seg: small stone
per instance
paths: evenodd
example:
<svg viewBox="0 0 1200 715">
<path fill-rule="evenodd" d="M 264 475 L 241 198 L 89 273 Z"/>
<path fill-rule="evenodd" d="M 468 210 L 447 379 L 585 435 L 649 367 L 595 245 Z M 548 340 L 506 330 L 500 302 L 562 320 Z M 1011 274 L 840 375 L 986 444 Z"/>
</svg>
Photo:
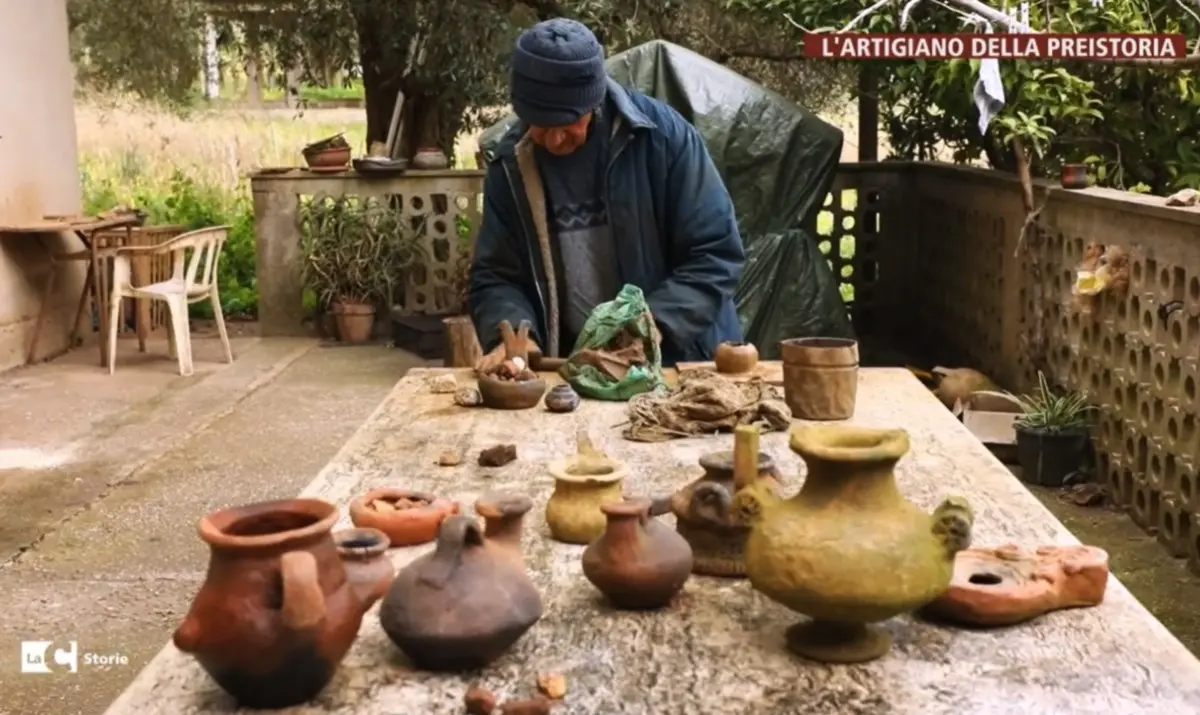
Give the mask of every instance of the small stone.
<svg viewBox="0 0 1200 715">
<path fill-rule="evenodd" d="M 495 710 L 497 702 L 495 696 L 489 691 L 475 684 L 469 689 L 464 697 L 464 702 L 468 715 L 489 715 Z"/>
<path fill-rule="evenodd" d="M 500 711 L 501 715 L 549 715 L 552 705 L 551 701 L 543 696 L 537 696 L 537 697 L 525 700 L 511 701 L 504 703 L 500 706 Z"/>
<path fill-rule="evenodd" d="M 567 690 L 565 677 L 563 675 L 554 673 L 538 674 L 536 680 L 538 690 L 547 697 L 553 700 L 561 700 L 565 695 Z"/>
<path fill-rule="evenodd" d="M 516 460 L 517 456 L 516 448 L 514 444 L 500 444 L 482 450 L 478 459 L 478 465 L 488 467 L 502 467 Z"/>
<path fill-rule="evenodd" d="M 443 374 L 430 379 L 429 384 L 431 392 L 438 394 L 444 394 L 455 393 L 458 388 L 457 380 L 453 374 Z"/>
<path fill-rule="evenodd" d="M 438 466 L 456 466 L 462 463 L 461 455 L 456 450 L 447 450 L 442 452 L 437 461 Z"/>
<path fill-rule="evenodd" d="M 373 509 L 382 513 L 388 513 L 396 511 L 396 507 L 392 503 L 385 500 L 377 499 L 372 501 L 371 505 Z"/>
<path fill-rule="evenodd" d="M 478 390 L 474 388 L 467 387 L 458 389 L 454 395 L 454 401 L 457 405 L 465 407 L 474 407 L 482 404 L 482 398 Z"/>
</svg>

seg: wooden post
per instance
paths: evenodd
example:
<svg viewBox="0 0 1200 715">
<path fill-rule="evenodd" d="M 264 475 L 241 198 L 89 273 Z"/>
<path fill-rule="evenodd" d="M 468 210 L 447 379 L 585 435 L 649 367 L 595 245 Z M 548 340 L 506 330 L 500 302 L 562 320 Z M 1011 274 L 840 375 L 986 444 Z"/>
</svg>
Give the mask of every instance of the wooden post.
<svg viewBox="0 0 1200 715">
<path fill-rule="evenodd" d="M 444 352 L 443 361 L 445 367 L 473 367 L 482 354 L 482 352 L 472 320 L 469 316 L 454 316 L 443 319 L 443 326 Z"/>
<path fill-rule="evenodd" d="M 879 121 L 878 82 L 875 69 L 870 62 L 863 62 L 859 68 L 858 83 L 858 162 L 878 162 L 878 137 Z"/>
</svg>

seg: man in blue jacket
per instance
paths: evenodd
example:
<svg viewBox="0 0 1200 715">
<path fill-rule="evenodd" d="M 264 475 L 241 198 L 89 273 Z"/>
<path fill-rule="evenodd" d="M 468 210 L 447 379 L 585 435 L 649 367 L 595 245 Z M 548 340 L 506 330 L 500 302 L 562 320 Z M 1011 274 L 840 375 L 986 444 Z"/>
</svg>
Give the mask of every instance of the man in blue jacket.
<svg viewBox="0 0 1200 715">
<path fill-rule="evenodd" d="M 470 269 L 469 304 L 481 345 L 489 352 L 476 367 L 483 372 L 502 361 L 499 323 L 529 321 L 537 350 L 550 357 L 567 357 L 590 312 L 599 304 L 613 299 L 625 283 L 642 288 L 661 334 L 664 364 L 709 359 L 718 343 L 743 339 L 732 298 L 744 263 L 744 252 L 732 201 L 697 130 L 668 105 L 617 84 L 606 75 L 603 49 L 586 25 L 556 18 L 537 24 L 518 38 L 511 62 L 511 100 L 518 121 L 500 142 L 487 163 L 483 215 Z"/>
</svg>

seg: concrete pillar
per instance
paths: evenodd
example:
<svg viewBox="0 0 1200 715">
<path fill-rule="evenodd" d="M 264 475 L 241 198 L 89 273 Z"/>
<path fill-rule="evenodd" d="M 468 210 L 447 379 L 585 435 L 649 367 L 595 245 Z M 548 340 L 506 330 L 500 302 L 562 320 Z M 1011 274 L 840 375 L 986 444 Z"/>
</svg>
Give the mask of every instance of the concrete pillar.
<svg viewBox="0 0 1200 715">
<path fill-rule="evenodd" d="M 205 31 L 204 52 L 205 64 L 204 73 L 205 87 L 204 96 L 210 100 L 218 98 L 220 94 L 221 79 L 216 27 L 211 15 L 205 15 Z"/>
<path fill-rule="evenodd" d="M 66 0 L 5 0 L 0 3 L 0 68 L 6 81 L 0 96 L 0 225 L 28 224 L 48 215 L 75 215 L 81 211 L 81 192 L 73 95 L 74 81 L 70 58 Z M 75 236 L 0 233 L 0 371 L 23 363 L 49 270 L 48 251 L 80 247 Z M 39 354 L 57 352 L 66 346 L 84 271 L 82 264 L 61 268 L 39 343 Z"/>
</svg>

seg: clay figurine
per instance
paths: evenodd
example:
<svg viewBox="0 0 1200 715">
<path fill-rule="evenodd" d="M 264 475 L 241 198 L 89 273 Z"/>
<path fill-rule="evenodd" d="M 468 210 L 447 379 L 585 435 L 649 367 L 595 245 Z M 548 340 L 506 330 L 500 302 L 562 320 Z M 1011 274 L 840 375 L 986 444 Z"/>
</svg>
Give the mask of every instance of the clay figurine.
<svg viewBox="0 0 1200 715">
<path fill-rule="evenodd" d="M 887 631 L 871 624 L 927 605 L 948 590 L 956 554 L 968 546 L 974 516 L 965 501 L 954 496 L 946 500 L 929 517 L 898 491 L 892 468 L 909 450 L 909 436 L 904 430 L 840 426 L 793 427 L 789 447 L 804 459 L 808 472 L 801 491 L 790 500 L 781 499 L 760 483 L 741 490 L 735 498 L 735 507 L 753 524 L 746 548 L 746 566 L 751 585 L 766 596 L 812 619 L 787 630 L 788 648 L 804 657 L 821 662 L 852 663 L 873 660 L 887 653 L 892 643 Z"/>
<path fill-rule="evenodd" d="M 463 515 L 450 516 L 440 527 L 436 550 L 413 561 L 398 574 L 380 608 L 380 621 L 385 632 L 419 669 L 438 671 L 460 671 L 481 668 L 507 652 L 542 615 L 542 598 L 525 570 L 521 546 L 523 516 L 533 507 L 529 497 L 492 494 L 480 498 L 475 504 L 476 512 L 486 520 L 486 530 L 473 518 Z"/>
<path fill-rule="evenodd" d="M 750 527 L 731 506 L 736 492 L 751 483 L 764 482 L 772 488 L 778 488 L 778 473 L 774 461 L 769 455 L 758 450 L 759 433 L 750 429 L 735 433 L 734 450 L 706 454 L 699 460 L 704 474 L 670 497 L 670 509 L 676 517 L 676 529 L 690 544 L 694 558 L 694 574 L 743 578 L 746 574 L 743 554 Z M 736 474 L 740 459 L 745 468 L 740 475 Z"/>
<path fill-rule="evenodd" d="M 580 396 L 567 384 L 563 383 L 555 386 L 546 394 L 544 402 L 546 409 L 551 412 L 558 413 L 567 413 L 572 412 L 577 408 L 580 403 Z"/>
<path fill-rule="evenodd" d="M 333 539 L 343 563 L 349 581 L 360 597 L 373 603 L 385 595 L 395 575 L 395 567 L 387 555 L 390 544 L 388 537 L 381 530 L 370 528 L 354 528 L 333 532 Z"/>
<path fill-rule="evenodd" d="M 1087 546 L 1042 546 L 1030 551 L 1011 544 L 993 549 L 968 549 L 958 553 L 949 590 L 923 610 L 923 614 L 936 619 L 977 626 L 1005 626 L 1027 621 L 1054 610 L 1098 605 L 1103 601 L 1108 579 L 1108 555 L 1103 549 Z"/>
<path fill-rule="evenodd" d="M 714 362 L 717 372 L 724 374 L 744 374 L 752 371 L 758 366 L 759 354 L 757 349 L 753 344 L 742 342 L 724 342 L 718 345 L 714 353 Z"/>
<path fill-rule="evenodd" d="M 573 457 L 557 460 L 549 464 L 548 469 L 555 482 L 555 488 L 546 505 L 545 518 L 552 537 L 561 542 L 587 545 L 604 533 L 606 526 L 605 514 L 600 510 L 603 503 L 622 501 L 622 483 L 628 472 L 626 467 L 596 450 L 584 429 L 577 432 L 577 454 Z"/>
<path fill-rule="evenodd" d="M 587 579 L 608 598 L 615 607 L 625 609 L 656 609 L 667 605 L 683 586 L 692 571 L 692 551 L 686 540 L 677 533 L 650 516 L 651 501 L 643 498 L 602 504 L 600 508 L 607 517 L 607 527 L 603 534 L 589 545 L 582 555 L 582 568 Z"/>
<path fill-rule="evenodd" d="M 357 635 L 363 614 L 375 601 L 361 596 L 349 579 L 330 533 L 339 516 L 335 505 L 315 499 L 294 499 L 260 503 L 217 511 L 200 520 L 199 535 L 211 548 L 206 578 L 172 640 L 180 651 L 191 654 L 217 683 L 244 707 L 278 709 L 311 701 L 328 684 Z"/>
<path fill-rule="evenodd" d="M 530 321 L 522 321 L 515 333 L 509 321 L 501 321 L 500 330 L 505 352 L 505 360 L 490 372 L 479 376 L 477 382 L 483 406 L 495 409 L 515 410 L 531 408 L 540 402 L 546 390 L 546 382 L 530 369 L 528 352 L 532 342 L 528 336 L 531 326 Z"/>
<path fill-rule="evenodd" d="M 378 529 L 386 535 L 394 548 L 424 544 L 434 540 L 442 520 L 460 511 L 458 503 L 430 494 L 394 488 L 378 488 L 370 491 L 352 501 L 349 510 L 352 523 L 357 527 Z"/>
</svg>

